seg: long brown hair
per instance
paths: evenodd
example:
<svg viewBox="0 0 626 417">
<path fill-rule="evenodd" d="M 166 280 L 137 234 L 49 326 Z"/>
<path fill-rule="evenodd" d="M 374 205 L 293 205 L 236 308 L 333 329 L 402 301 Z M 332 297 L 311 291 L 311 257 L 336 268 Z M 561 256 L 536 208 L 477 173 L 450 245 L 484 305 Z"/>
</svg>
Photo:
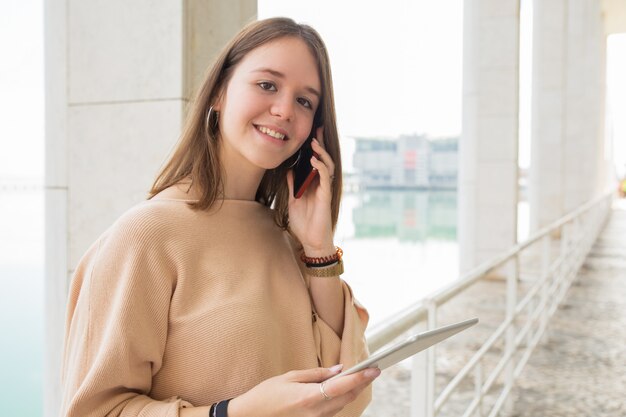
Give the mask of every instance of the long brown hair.
<svg viewBox="0 0 626 417">
<path fill-rule="evenodd" d="M 326 47 L 318 33 L 308 25 L 299 24 L 288 18 L 270 18 L 248 24 L 226 45 L 210 67 L 203 83 L 194 100 L 179 140 L 173 152 L 159 173 L 149 193 L 149 199 L 167 188 L 189 178 L 202 194 L 198 201 L 188 203 L 193 209 L 204 210 L 210 208 L 223 194 L 222 170 L 218 155 L 219 129 L 215 112 L 208 113 L 211 105 L 215 103 L 225 88 L 236 67 L 250 51 L 273 40 L 285 37 L 296 37 L 304 41 L 316 60 L 321 83 L 321 97 L 314 119 L 315 126 L 323 125 L 323 140 L 325 148 L 334 161 L 335 167 L 331 206 L 333 231 L 337 222 L 342 189 L 342 173 L 340 149 L 336 121 L 331 71 Z M 275 210 L 275 221 L 280 227 L 287 228 L 289 220 L 288 215 L 288 203 L 289 199 L 286 173 L 295 160 L 293 155 L 276 168 L 267 170 L 262 179 L 256 194 L 256 200 Z"/>
</svg>

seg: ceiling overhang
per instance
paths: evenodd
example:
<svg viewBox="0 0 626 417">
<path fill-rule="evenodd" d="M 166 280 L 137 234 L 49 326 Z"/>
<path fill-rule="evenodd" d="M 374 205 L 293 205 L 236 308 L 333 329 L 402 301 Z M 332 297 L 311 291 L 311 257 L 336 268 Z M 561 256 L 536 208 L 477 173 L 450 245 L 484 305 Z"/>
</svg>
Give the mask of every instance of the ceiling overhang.
<svg viewBox="0 0 626 417">
<path fill-rule="evenodd" d="M 606 36 L 617 33 L 626 33 L 626 0 L 602 0 L 602 6 L 603 10 Z"/>
</svg>

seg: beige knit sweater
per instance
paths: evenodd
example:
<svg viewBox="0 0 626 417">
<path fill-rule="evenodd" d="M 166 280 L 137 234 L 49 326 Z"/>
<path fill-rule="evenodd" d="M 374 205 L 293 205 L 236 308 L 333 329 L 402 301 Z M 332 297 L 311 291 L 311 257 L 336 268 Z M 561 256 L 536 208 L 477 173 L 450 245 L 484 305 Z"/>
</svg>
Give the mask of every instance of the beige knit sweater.
<svg viewBox="0 0 626 417">
<path fill-rule="evenodd" d="M 118 416 L 177 417 L 181 407 L 203 406 L 242 394 L 264 380 L 291 370 L 343 364 L 347 368 L 367 356 L 364 331 L 368 318 L 367 312 L 355 302 L 348 286 L 344 282 L 345 316 L 343 333 L 341 338 L 322 320 L 313 314 L 304 270 L 298 259 L 292 237 L 274 224 L 272 211 L 256 202 L 227 200 L 219 207 L 209 211 L 192 211 L 183 200 L 160 200 L 144 201 L 125 214 L 93 244 L 80 262 L 73 279 L 69 295 L 63 375 L 64 395 L 61 416 L 72 417 Z M 359 416 L 369 401 L 371 392 L 367 391 L 338 415 L 344 417 Z"/>
</svg>

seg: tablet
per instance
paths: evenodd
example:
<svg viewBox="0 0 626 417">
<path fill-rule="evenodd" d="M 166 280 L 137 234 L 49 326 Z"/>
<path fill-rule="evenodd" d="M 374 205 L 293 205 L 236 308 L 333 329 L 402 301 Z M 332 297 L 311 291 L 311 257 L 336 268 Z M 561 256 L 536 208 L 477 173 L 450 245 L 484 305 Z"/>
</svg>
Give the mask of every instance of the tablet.
<svg viewBox="0 0 626 417">
<path fill-rule="evenodd" d="M 383 370 L 440 342 L 478 323 L 478 318 L 471 319 L 427 331 L 411 336 L 407 340 L 378 351 L 365 360 L 333 377 L 329 378 L 330 380 L 357 372 L 367 368 L 372 368 L 377 367 Z"/>
</svg>

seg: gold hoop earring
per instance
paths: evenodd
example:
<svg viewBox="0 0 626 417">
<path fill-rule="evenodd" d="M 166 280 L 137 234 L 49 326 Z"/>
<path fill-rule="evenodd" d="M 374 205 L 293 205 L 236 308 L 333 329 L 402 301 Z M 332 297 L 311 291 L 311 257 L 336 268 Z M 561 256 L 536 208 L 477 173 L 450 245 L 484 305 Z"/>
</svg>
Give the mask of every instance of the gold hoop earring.
<svg viewBox="0 0 626 417">
<path fill-rule="evenodd" d="M 289 166 L 288 165 L 287 169 L 290 169 L 296 166 L 299 161 L 301 156 L 301 153 L 302 149 L 299 149 L 298 154 L 298 156 L 295 162 Z"/>
</svg>

